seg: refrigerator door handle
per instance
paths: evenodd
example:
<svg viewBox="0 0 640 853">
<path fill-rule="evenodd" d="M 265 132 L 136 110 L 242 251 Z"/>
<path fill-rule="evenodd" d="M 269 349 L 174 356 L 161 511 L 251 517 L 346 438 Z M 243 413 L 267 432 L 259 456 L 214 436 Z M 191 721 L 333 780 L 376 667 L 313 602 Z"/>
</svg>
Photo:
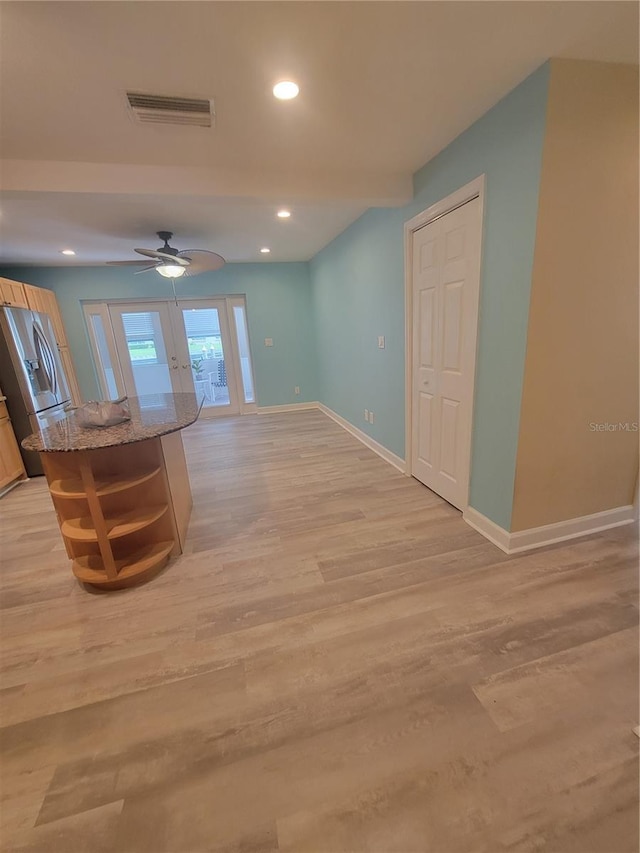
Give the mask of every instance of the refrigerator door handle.
<svg viewBox="0 0 640 853">
<path fill-rule="evenodd" d="M 34 343 L 36 351 L 41 358 L 44 370 L 52 392 L 57 398 L 57 387 L 55 361 L 53 354 L 45 335 L 38 323 L 34 321 L 33 325 Z"/>
</svg>

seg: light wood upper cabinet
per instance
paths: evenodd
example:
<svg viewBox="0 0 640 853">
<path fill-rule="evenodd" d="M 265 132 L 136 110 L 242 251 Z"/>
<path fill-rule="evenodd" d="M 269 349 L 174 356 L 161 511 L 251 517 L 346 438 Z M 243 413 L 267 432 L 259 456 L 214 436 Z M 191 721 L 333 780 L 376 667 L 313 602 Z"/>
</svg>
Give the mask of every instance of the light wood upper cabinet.
<svg viewBox="0 0 640 853">
<path fill-rule="evenodd" d="M 43 289 L 24 283 L 23 287 L 28 308 L 41 313 L 44 309 L 42 300 L 40 295 Z"/>
<path fill-rule="evenodd" d="M 21 308 L 28 308 L 28 305 L 24 288 L 22 283 L 3 278 L 0 278 L 0 304 Z"/>
<path fill-rule="evenodd" d="M 62 319 L 55 294 L 53 291 L 43 288 L 36 287 L 28 284 L 24 284 L 24 288 L 28 307 L 32 310 L 47 314 L 51 319 L 57 343 L 59 347 L 67 347 L 68 343 Z"/>
<path fill-rule="evenodd" d="M 45 313 L 49 315 L 51 319 L 56 337 L 59 347 L 68 347 L 68 342 L 62 318 L 56 297 L 52 291 L 44 290 L 43 300 L 45 307 Z"/>
</svg>

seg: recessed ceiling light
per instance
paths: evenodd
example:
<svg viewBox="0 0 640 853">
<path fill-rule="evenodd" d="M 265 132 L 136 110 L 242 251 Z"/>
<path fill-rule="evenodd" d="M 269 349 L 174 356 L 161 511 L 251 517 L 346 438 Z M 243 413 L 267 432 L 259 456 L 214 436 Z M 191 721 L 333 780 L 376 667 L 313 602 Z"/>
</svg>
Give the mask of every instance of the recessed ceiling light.
<svg viewBox="0 0 640 853">
<path fill-rule="evenodd" d="M 66 249 L 61 251 L 61 254 L 68 256 L 73 256 L 76 254 L 74 250 L 68 249 Z"/>
<path fill-rule="evenodd" d="M 275 97 L 281 100 L 289 100 L 295 98 L 299 93 L 299 87 L 294 81 L 279 81 L 273 88 L 273 93 Z"/>
<path fill-rule="evenodd" d="M 282 209 L 277 212 L 277 216 L 282 219 L 290 218 L 291 214 L 292 213 L 288 210 L 286 209 Z"/>
<path fill-rule="evenodd" d="M 270 248 L 266 247 L 264 247 L 260 249 L 260 253 L 266 254 L 271 252 Z"/>
</svg>

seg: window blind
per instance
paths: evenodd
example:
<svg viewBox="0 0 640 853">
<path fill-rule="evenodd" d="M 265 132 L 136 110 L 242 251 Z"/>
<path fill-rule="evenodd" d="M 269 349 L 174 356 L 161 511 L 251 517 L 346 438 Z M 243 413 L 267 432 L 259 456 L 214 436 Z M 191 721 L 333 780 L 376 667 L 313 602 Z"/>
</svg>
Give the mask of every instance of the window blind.
<svg viewBox="0 0 640 853">
<path fill-rule="evenodd" d="M 155 336 L 154 325 L 151 312 L 135 312 L 137 313 L 122 314 L 122 318 L 127 340 L 153 340 Z"/>
<path fill-rule="evenodd" d="M 183 315 L 187 337 L 192 338 L 211 337 L 220 335 L 220 331 L 218 313 L 217 309 L 198 309 L 194 310 L 184 310 Z"/>
</svg>

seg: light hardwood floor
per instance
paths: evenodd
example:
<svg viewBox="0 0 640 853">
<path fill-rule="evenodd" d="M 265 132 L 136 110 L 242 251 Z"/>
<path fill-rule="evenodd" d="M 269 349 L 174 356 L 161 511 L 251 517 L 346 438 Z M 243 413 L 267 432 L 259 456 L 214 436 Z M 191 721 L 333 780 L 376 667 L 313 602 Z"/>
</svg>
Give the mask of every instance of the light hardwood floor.
<svg viewBox="0 0 640 853">
<path fill-rule="evenodd" d="M 102 853 L 222 851 L 495 853 L 502 851 L 630 853 L 638 849 L 638 684 L 637 529 L 628 526 L 510 559 L 464 523 L 458 511 L 378 458 L 318 411 L 201 422 L 184 432 L 195 504 L 185 554 L 148 585 L 118 593 L 89 594 L 72 577 L 44 483 L 34 479 L 0 500 L 2 850 Z"/>
</svg>

